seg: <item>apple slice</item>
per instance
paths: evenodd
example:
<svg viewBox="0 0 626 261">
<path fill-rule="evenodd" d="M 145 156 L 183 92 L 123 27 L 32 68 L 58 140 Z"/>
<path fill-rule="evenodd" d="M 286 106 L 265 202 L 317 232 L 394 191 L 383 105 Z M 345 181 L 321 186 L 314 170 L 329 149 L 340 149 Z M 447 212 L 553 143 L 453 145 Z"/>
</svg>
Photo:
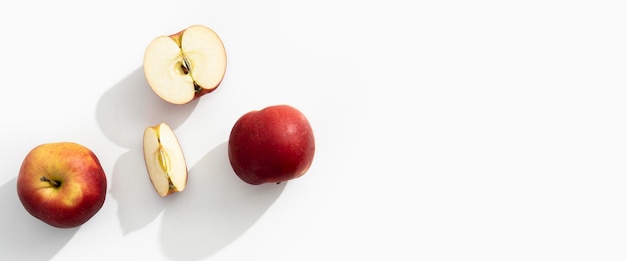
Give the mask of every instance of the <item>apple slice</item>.
<svg viewBox="0 0 626 261">
<path fill-rule="evenodd" d="M 215 90 L 221 82 L 225 74 L 226 66 L 226 54 L 223 43 L 218 35 L 211 29 L 202 25 L 193 25 L 175 34 L 168 36 L 160 36 L 156 38 L 147 46 L 144 56 L 144 71 L 147 82 L 155 93 L 161 98 L 168 102 L 175 104 L 185 104 Z"/>
<path fill-rule="evenodd" d="M 182 150 L 175 134 L 171 128 L 165 122 L 160 124 L 146 128 L 144 132 L 143 141 L 144 157 L 149 177 L 157 193 L 163 197 L 173 193 L 183 191 L 186 187 L 188 172 L 184 156 Z"/>
</svg>

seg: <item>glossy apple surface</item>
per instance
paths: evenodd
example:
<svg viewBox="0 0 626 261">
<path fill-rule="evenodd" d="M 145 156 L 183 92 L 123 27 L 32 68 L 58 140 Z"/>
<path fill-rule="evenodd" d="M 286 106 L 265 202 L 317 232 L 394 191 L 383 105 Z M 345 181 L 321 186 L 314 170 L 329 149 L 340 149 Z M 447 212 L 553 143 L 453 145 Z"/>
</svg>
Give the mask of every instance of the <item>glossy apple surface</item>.
<svg viewBox="0 0 626 261">
<path fill-rule="evenodd" d="M 312 127 L 304 114 L 297 109 L 289 105 L 273 105 L 258 111 L 251 111 L 241 116 L 235 123 L 230 133 L 228 145 L 228 154 L 230 163 L 235 173 L 244 181 L 250 184 L 256 185 L 264 183 L 276 183 L 297 178 L 305 174 L 312 164 L 315 151 L 315 141 Z"/>
<path fill-rule="evenodd" d="M 23 160 L 17 179 L 17 194 L 24 207 L 31 215 L 52 226 L 62 228 L 69 228 L 79 226 L 85 223 L 99 211 L 103 205 L 106 197 L 107 182 L 105 173 L 96 155 L 89 149 L 79 144 L 70 142 L 59 142 L 39 145 L 32 149 Z"/>
</svg>

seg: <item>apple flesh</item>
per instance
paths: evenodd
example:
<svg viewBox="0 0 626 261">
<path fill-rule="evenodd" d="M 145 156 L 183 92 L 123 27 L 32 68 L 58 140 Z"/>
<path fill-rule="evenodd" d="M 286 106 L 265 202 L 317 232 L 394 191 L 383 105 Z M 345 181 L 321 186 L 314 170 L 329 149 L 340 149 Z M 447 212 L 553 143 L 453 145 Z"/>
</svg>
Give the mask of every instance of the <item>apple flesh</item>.
<svg viewBox="0 0 626 261">
<path fill-rule="evenodd" d="M 105 203 L 107 184 L 106 176 L 97 157 L 91 150 L 80 144 L 69 142 L 45 143 L 37 146 L 30 151 L 22 162 L 17 181 L 17 194 L 26 211 L 36 218 L 52 226 L 62 228 L 70 228 L 82 225 L 95 215 Z"/>
<path fill-rule="evenodd" d="M 315 151 L 315 141 L 313 131 L 309 122 L 302 112 L 289 105 L 273 105 L 258 111 L 251 111 L 241 116 L 235 123 L 230 134 L 228 144 L 228 154 L 230 163 L 237 176 L 245 182 L 255 185 L 266 183 L 277 183 L 297 178 L 306 173 L 312 164 Z"/>
<path fill-rule="evenodd" d="M 183 152 L 176 136 L 172 129 L 165 122 L 157 125 L 145 128 L 143 139 L 144 158 L 150 180 L 158 194 L 162 197 L 164 197 L 176 192 L 180 192 L 184 190 L 187 183 L 188 171 Z"/>
<path fill-rule="evenodd" d="M 226 66 L 226 53 L 223 43 L 218 35 L 211 29 L 202 25 L 194 25 L 170 36 L 160 36 L 151 41 L 144 54 L 144 71 L 147 82 L 154 92 L 165 101 L 175 104 L 185 104 L 215 90 L 221 82 L 225 74 Z"/>
</svg>

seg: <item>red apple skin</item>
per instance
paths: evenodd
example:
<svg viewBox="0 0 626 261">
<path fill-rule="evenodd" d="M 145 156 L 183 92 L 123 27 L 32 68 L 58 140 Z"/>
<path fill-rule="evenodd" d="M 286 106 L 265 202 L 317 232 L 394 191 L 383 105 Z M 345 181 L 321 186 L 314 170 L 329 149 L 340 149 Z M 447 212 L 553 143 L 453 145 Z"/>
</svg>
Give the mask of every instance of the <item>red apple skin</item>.
<svg viewBox="0 0 626 261">
<path fill-rule="evenodd" d="M 45 143 L 37 146 L 30 151 L 22 162 L 17 181 L 17 194 L 24 207 L 31 215 L 52 226 L 60 228 L 70 228 L 79 226 L 85 223 L 100 210 L 105 201 L 107 186 L 106 176 L 96 155 L 89 149 L 79 144 L 70 142 Z M 42 177 L 59 182 L 58 188 L 47 181 L 41 181 Z"/>
<path fill-rule="evenodd" d="M 228 144 L 228 154 L 230 163 L 237 176 L 245 182 L 254 185 L 266 183 L 276 183 L 297 178 L 305 174 L 312 164 L 315 152 L 315 141 L 313 131 L 309 122 L 303 113 L 290 105 L 273 105 L 258 111 L 251 111 L 241 116 L 235 123 L 231 131 Z"/>
</svg>

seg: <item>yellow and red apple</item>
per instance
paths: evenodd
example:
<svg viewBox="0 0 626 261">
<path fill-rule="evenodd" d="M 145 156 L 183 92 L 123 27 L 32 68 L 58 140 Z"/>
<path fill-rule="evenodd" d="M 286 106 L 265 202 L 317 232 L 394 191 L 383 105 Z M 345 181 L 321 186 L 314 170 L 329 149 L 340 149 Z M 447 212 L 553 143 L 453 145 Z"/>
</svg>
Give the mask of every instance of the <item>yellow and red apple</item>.
<svg viewBox="0 0 626 261">
<path fill-rule="evenodd" d="M 26 211 L 36 218 L 52 226 L 62 228 L 68 228 L 80 226 L 93 217 L 103 206 L 106 197 L 107 181 L 105 173 L 97 157 L 91 150 L 84 146 L 73 142 L 58 142 L 38 145 L 26 155 L 19 171 L 17 182 L 17 194 Z"/>
<path fill-rule="evenodd" d="M 218 35 L 211 29 L 202 25 L 193 25 L 183 30 L 170 36 L 160 36 L 152 40 L 145 50 L 143 63 L 145 76 L 149 85 L 156 94 L 165 101 L 175 104 L 185 104 L 215 90 L 220 84 L 225 74 L 226 66 L 226 53 L 223 43 Z"/>
<path fill-rule="evenodd" d="M 315 152 L 315 141 L 312 127 L 303 113 L 291 105 L 274 105 L 255 111 L 248 112 L 240 117 L 235 123 L 230 134 L 228 144 L 228 154 L 230 163 L 237 176 L 244 181 L 250 184 L 256 185 L 264 183 L 276 183 L 297 178 L 305 174 L 311 166 Z"/>
</svg>

